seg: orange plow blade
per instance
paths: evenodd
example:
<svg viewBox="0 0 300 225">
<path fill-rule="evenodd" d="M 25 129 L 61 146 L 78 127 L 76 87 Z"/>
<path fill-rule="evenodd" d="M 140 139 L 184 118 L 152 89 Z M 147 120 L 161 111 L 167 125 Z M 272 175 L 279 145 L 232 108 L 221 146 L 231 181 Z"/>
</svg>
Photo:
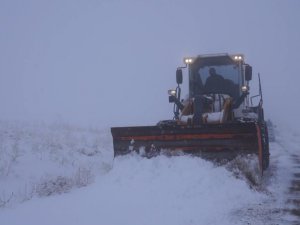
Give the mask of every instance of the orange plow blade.
<svg viewBox="0 0 300 225">
<path fill-rule="evenodd" d="M 265 169 L 266 165 L 264 165 L 263 158 L 264 154 L 263 151 L 264 143 L 260 125 L 255 122 L 246 122 L 244 123 L 208 124 L 196 126 L 177 125 L 159 126 L 118 127 L 111 128 L 113 138 L 114 152 L 115 156 L 127 154 L 133 151 L 139 151 L 142 147 L 146 153 L 151 156 L 152 153 L 158 153 L 162 150 L 178 151 L 179 150 L 188 153 L 193 153 L 199 155 L 222 155 L 232 156 L 242 154 L 257 154 L 259 159 L 261 172 Z"/>
</svg>

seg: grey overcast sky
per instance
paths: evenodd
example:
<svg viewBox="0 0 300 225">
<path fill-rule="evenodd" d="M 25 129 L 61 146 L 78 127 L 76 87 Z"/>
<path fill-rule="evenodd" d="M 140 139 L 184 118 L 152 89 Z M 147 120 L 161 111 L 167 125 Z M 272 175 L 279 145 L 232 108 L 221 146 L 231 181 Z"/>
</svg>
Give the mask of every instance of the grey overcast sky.
<svg viewBox="0 0 300 225">
<path fill-rule="evenodd" d="M 0 119 L 39 121 L 53 122 L 57 120 L 82 125 L 106 126 L 127 125 L 147 125 L 156 123 L 158 120 L 172 118 L 172 105 L 168 103 L 167 89 L 175 87 L 175 71 L 177 66 L 181 65 L 183 56 L 213 53 L 244 53 L 247 62 L 253 66 L 254 75 L 260 72 L 262 81 L 266 116 L 281 124 L 286 124 L 295 128 L 300 127 L 299 117 L 300 109 L 299 73 L 300 33 L 300 0 L 253 0 L 249 1 L 233 0 L 155 0 L 151 1 L 125 0 L 0 0 Z M 258 86 L 254 79 L 253 86 Z M 257 89 L 253 87 L 254 95 Z"/>
</svg>

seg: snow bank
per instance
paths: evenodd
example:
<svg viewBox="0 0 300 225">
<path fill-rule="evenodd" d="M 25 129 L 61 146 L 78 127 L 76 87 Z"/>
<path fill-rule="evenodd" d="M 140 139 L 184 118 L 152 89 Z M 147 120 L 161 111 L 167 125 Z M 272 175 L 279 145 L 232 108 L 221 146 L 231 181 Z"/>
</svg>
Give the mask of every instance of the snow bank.
<svg viewBox="0 0 300 225">
<path fill-rule="evenodd" d="M 57 125 L 52 126 L 15 124 L 0 122 L 0 152 L 1 172 L 0 177 L 2 201 L 9 200 L 5 207 L 0 210 L 0 218 L 1 224 L 34 224 L 87 224 L 91 225 L 96 224 L 119 225 L 117 224 L 143 225 L 152 224 L 159 225 L 171 224 L 175 225 L 196 224 L 283 224 L 282 216 L 286 206 L 286 193 L 289 187 L 292 174 L 291 162 L 289 157 L 297 146 L 297 134 L 291 137 L 283 136 L 277 136 L 278 143 L 271 143 L 271 154 L 270 167 L 266 172 L 260 187 L 252 189 L 247 181 L 240 174 L 237 179 L 236 171 L 232 172 L 225 166 L 217 166 L 212 163 L 196 157 L 184 156 L 176 156 L 172 157 L 160 156 L 150 159 L 143 158 L 135 154 L 113 158 L 110 132 Z M 11 192 L 15 193 L 11 200 Z M 22 201 L 26 201 L 21 204 L 15 204 Z M 74 187 L 86 187 L 78 189 Z"/>
<path fill-rule="evenodd" d="M 132 225 L 139 224 L 211 224 L 232 224 L 231 218 L 231 212 L 236 209 L 243 208 L 260 200 L 262 196 L 249 188 L 245 181 L 235 179 L 232 174 L 222 167 L 216 167 L 212 164 L 203 160 L 186 156 L 168 158 L 163 155 L 150 160 L 135 155 L 116 158 L 114 162 L 114 168 L 107 173 L 97 178 L 95 183 L 88 187 L 65 195 L 33 200 L 17 207 L 13 210 L 5 209 L 0 218 L 8 224 L 17 224 L 21 221 L 27 221 L 31 224 L 118 224 L 128 224 Z"/>
<path fill-rule="evenodd" d="M 111 207 L 119 212 L 117 218 L 104 216 L 109 212 L 103 214 L 104 222 L 108 221 L 108 224 L 120 224 L 124 221 L 129 224 L 226 224 L 226 221 L 230 221 L 230 212 L 234 209 L 248 206 L 246 205 L 259 199 L 259 194 L 249 189 L 248 185 L 244 181 L 235 179 L 232 174 L 222 167 L 216 167 L 211 163 L 201 159 L 184 156 L 168 158 L 163 156 L 159 156 L 152 160 L 149 160 L 137 157 L 124 157 L 116 159 L 113 170 L 104 178 L 106 183 L 110 184 L 110 189 L 113 193 L 113 199 Z M 106 191 L 99 189 L 101 193 Z"/>
</svg>

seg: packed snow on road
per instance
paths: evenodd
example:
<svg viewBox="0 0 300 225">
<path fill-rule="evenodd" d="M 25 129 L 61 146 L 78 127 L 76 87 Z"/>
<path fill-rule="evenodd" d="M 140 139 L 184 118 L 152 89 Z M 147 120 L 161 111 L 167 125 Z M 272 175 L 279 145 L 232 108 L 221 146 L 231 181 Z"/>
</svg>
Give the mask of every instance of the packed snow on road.
<svg viewBox="0 0 300 225">
<path fill-rule="evenodd" d="M 270 166 L 261 178 L 258 174 L 257 165 L 253 156 L 242 157 L 221 165 L 196 157 L 185 155 L 170 157 L 163 155 L 148 159 L 134 153 L 113 159 L 112 140 L 109 129 L 81 128 L 64 124 L 41 124 L 0 121 L 0 223 L 4 225 L 28 224 L 33 225 L 86 224 L 127 225 L 151 225 L 224 224 L 296 224 L 299 219 L 299 190 L 297 190 L 297 177 L 300 173 L 299 155 L 300 137 L 298 133 L 289 131 L 283 132 L 275 127 L 276 141 L 270 143 Z"/>
</svg>

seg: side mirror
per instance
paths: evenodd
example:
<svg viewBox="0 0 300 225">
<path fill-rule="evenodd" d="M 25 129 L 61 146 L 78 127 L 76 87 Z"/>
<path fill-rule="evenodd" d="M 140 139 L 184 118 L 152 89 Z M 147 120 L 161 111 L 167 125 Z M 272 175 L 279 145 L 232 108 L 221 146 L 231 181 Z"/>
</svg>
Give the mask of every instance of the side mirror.
<svg viewBox="0 0 300 225">
<path fill-rule="evenodd" d="M 252 80 L 252 67 L 250 65 L 246 65 L 245 68 L 245 80 L 248 81 Z"/>
<path fill-rule="evenodd" d="M 181 84 L 182 84 L 183 79 L 182 70 L 181 69 L 177 69 L 176 72 L 176 81 L 178 85 Z"/>
</svg>

